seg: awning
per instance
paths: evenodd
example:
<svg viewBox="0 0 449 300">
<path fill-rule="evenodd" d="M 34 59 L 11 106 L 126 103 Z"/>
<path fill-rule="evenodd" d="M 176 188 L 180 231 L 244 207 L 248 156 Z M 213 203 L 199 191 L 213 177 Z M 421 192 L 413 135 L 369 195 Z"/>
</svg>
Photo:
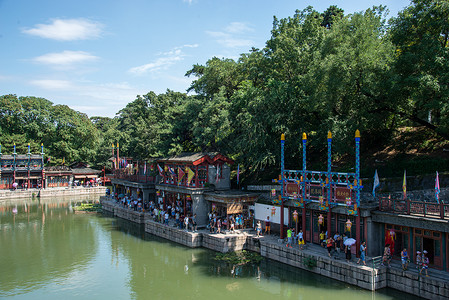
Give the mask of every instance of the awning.
<svg viewBox="0 0 449 300">
<path fill-rule="evenodd" d="M 93 178 L 98 178 L 98 175 L 92 174 L 88 174 L 84 175 L 75 175 L 74 178 L 78 179 Z"/>
</svg>

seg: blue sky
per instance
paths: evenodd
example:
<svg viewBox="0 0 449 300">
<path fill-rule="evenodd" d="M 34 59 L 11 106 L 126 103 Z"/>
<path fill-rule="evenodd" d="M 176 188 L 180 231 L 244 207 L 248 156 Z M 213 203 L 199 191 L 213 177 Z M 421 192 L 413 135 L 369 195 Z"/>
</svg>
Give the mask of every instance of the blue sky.
<svg viewBox="0 0 449 300">
<path fill-rule="evenodd" d="M 239 54 L 248 52 L 251 47 L 263 48 L 269 38 L 274 15 L 280 18 L 292 16 L 296 9 L 303 9 L 310 5 L 321 12 L 331 5 L 336 5 L 349 13 L 362 11 L 375 5 L 387 5 L 392 17 L 409 4 L 408 0 L 291 1 L 287 0 L 143 0 L 82 0 L 72 1 L 50 0 L 0 0 L 0 95 L 13 94 L 20 96 L 34 96 L 46 98 L 56 104 L 65 104 L 90 116 L 113 116 L 137 96 L 150 92 L 163 93 L 168 89 L 185 92 L 193 79 L 183 76 L 195 64 L 205 64 L 207 60 L 215 56 L 237 59 Z"/>
</svg>

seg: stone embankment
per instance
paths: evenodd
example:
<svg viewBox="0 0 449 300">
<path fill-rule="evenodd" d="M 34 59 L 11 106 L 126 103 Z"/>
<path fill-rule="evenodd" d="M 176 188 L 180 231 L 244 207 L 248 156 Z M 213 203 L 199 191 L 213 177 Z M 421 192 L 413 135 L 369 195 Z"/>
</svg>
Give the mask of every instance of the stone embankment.
<svg viewBox="0 0 449 300">
<path fill-rule="evenodd" d="M 383 288 L 388 287 L 429 299 L 449 299 L 449 280 L 420 276 L 415 272 L 409 271 L 405 272 L 394 268 L 375 268 L 348 263 L 344 260 L 328 258 L 326 251 L 321 247 L 313 245 L 306 249 L 301 251 L 297 248 L 288 248 L 282 243 L 273 238 L 265 237 L 257 237 L 248 231 L 243 230 L 240 234 L 210 234 L 206 229 L 198 232 L 187 231 L 153 221 L 150 214 L 132 211 L 121 206 L 105 197 L 101 197 L 103 210 L 111 212 L 116 216 L 136 223 L 145 224 L 145 231 L 149 233 L 192 248 L 202 247 L 221 252 L 248 250 L 260 253 L 264 257 L 347 283 L 365 289 L 374 291 Z"/>
<path fill-rule="evenodd" d="M 74 187 L 70 188 L 68 187 L 40 189 L 30 189 L 24 190 L 20 189 L 16 190 L 0 190 L 0 200 L 7 199 L 31 198 L 35 198 L 58 197 L 73 196 L 84 195 L 104 195 L 106 191 L 106 187 L 100 186 L 95 187 Z"/>
</svg>

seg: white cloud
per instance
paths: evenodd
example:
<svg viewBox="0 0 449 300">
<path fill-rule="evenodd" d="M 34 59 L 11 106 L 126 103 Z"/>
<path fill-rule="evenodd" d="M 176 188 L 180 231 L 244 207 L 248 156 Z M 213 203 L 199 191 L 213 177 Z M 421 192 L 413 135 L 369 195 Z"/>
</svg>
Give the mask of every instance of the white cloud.
<svg viewBox="0 0 449 300">
<path fill-rule="evenodd" d="M 227 48 L 250 48 L 255 44 L 251 37 L 246 34 L 255 30 L 251 27 L 245 23 L 241 22 L 233 22 L 226 26 L 223 31 L 206 31 L 207 34 L 216 40 L 216 42 Z"/>
<path fill-rule="evenodd" d="M 22 32 L 39 37 L 63 41 L 83 40 L 88 39 L 94 39 L 100 37 L 102 32 L 103 25 L 99 23 L 84 19 L 54 19 L 51 24 L 38 24 L 33 28 L 27 29 L 23 29 Z"/>
<path fill-rule="evenodd" d="M 139 75 L 150 72 L 155 72 L 155 71 L 168 69 L 169 67 L 177 62 L 182 61 L 186 55 L 184 53 L 182 50 L 184 48 L 195 48 L 199 46 L 196 44 L 191 45 L 187 44 L 182 46 L 176 47 L 166 52 L 158 54 L 160 56 L 164 56 L 158 58 L 152 62 L 129 69 L 128 72 Z"/>
<path fill-rule="evenodd" d="M 230 33 L 239 34 L 249 32 L 253 32 L 254 30 L 254 29 L 245 23 L 241 22 L 231 22 L 225 29 L 226 31 Z"/>
<path fill-rule="evenodd" d="M 229 48 L 237 48 L 244 47 L 248 48 L 254 45 L 254 41 L 252 39 L 244 38 L 238 38 L 231 34 L 226 32 L 222 32 L 206 31 L 207 34 L 216 39 L 217 42 L 223 46 Z"/>
<path fill-rule="evenodd" d="M 69 81 L 64 80 L 46 79 L 41 79 L 39 80 L 34 80 L 30 81 L 31 84 L 43 89 L 49 90 L 53 90 L 70 89 L 73 87 L 72 83 Z"/>
<path fill-rule="evenodd" d="M 193 0 L 183 0 L 183 2 L 188 3 L 190 6 L 193 2 Z"/>
<path fill-rule="evenodd" d="M 84 62 L 93 61 L 99 58 L 95 56 L 83 51 L 69 51 L 67 50 L 59 53 L 50 53 L 34 58 L 33 61 L 39 63 L 54 65 L 71 65 Z"/>
</svg>

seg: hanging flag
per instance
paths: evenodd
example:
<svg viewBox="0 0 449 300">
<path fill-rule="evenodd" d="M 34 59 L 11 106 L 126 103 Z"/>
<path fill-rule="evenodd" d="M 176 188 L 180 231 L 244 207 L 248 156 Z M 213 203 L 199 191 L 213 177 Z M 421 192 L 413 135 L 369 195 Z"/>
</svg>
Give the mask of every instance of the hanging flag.
<svg viewBox="0 0 449 300">
<path fill-rule="evenodd" d="M 172 177 L 176 177 L 176 174 L 173 168 L 172 167 L 168 167 L 168 169 Z"/>
<path fill-rule="evenodd" d="M 375 197 L 375 190 L 380 184 L 380 183 L 377 170 L 376 168 L 374 176 L 373 189 L 373 197 Z"/>
<path fill-rule="evenodd" d="M 237 186 L 239 183 L 239 165 L 238 163 L 237 176 Z"/>
<path fill-rule="evenodd" d="M 406 170 L 404 170 L 403 187 L 402 185 L 403 193 L 403 198 L 405 201 L 406 197 Z"/>
<path fill-rule="evenodd" d="M 180 183 L 182 179 L 185 174 L 185 173 L 180 166 L 179 168 L 178 166 L 178 183 Z"/>
<path fill-rule="evenodd" d="M 195 174 L 189 167 L 187 167 L 187 171 L 188 175 L 187 174 L 188 178 L 187 176 L 188 182 L 189 185 L 192 180 Z"/>
<path fill-rule="evenodd" d="M 439 179 L 439 175 L 437 170 L 436 174 L 435 187 L 435 197 L 438 204 L 440 203 L 439 198 L 440 190 Z"/>
<path fill-rule="evenodd" d="M 218 164 L 216 167 L 216 182 L 220 181 L 219 180 L 219 177 L 220 169 Z"/>
<path fill-rule="evenodd" d="M 160 176 L 163 177 L 164 170 L 158 163 L 157 165 L 159 173 Z"/>
<path fill-rule="evenodd" d="M 144 175 L 146 175 L 147 167 L 146 161 L 145 160 L 144 169 Z"/>
</svg>

